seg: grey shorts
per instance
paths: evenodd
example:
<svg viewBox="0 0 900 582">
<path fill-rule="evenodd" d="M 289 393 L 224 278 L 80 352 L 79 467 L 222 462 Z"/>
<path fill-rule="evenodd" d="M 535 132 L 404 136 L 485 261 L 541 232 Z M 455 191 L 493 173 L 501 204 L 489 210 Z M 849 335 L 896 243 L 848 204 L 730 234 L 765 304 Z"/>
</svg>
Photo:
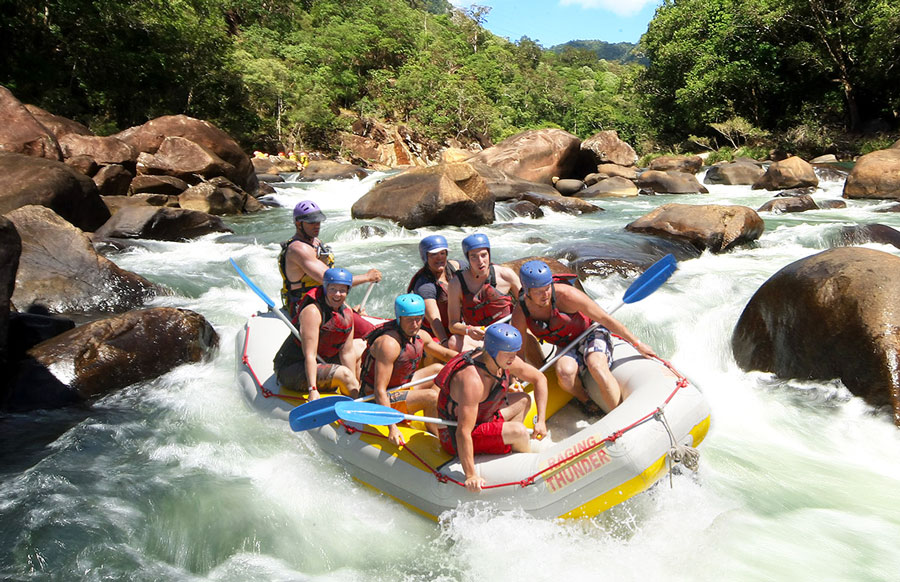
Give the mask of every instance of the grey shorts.
<svg viewBox="0 0 900 582">
<path fill-rule="evenodd" d="M 561 357 L 569 357 L 576 360 L 578 367 L 578 374 L 581 375 L 587 373 L 585 359 L 590 353 L 599 352 L 605 354 L 609 366 L 612 367 L 613 361 L 612 339 L 609 331 L 603 327 L 598 327 L 590 333 L 572 350 L 571 350 Z"/>
<path fill-rule="evenodd" d="M 288 389 L 306 393 L 309 387 L 306 372 L 305 361 L 301 350 L 289 335 L 287 339 L 281 346 L 273 361 L 277 381 L 281 387 Z M 334 388 L 334 377 L 340 365 L 333 362 L 324 363 L 317 364 L 316 383 L 318 388 Z"/>
</svg>

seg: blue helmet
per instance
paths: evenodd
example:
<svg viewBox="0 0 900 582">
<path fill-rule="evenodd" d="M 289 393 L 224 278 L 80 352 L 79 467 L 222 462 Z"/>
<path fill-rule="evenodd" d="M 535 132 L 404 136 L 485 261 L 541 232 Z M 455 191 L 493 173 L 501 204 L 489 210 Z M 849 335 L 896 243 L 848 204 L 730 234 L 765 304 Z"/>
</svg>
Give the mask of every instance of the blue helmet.
<svg viewBox="0 0 900 582">
<path fill-rule="evenodd" d="M 427 263 L 427 255 L 430 253 L 449 250 L 447 239 L 441 235 L 431 235 L 422 239 L 419 244 L 419 250 L 420 256 L 423 262 Z"/>
<path fill-rule="evenodd" d="M 345 269 L 341 268 L 330 268 L 325 271 L 323 278 L 323 286 L 327 289 L 328 285 L 333 284 L 341 284 L 351 287 L 353 282 L 353 275 Z"/>
<path fill-rule="evenodd" d="M 403 316 L 424 316 L 425 312 L 425 303 L 423 298 L 417 294 L 413 293 L 409 293 L 398 296 L 395 300 L 394 305 L 395 317 L 398 319 Z"/>
<path fill-rule="evenodd" d="M 462 241 L 462 245 L 463 253 L 467 260 L 470 251 L 473 250 L 485 248 L 490 250 L 490 245 L 488 237 L 481 233 L 476 233 L 465 237 Z"/>
<path fill-rule="evenodd" d="M 522 343 L 522 337 L 519 331 L 514 327 L 507 323 L 498 323 L 490 326 L 486 329 L 484 339 L 484 349 L 492 358 L 496 359 L 497 353 L 501 351 L 510 352 L 517 352 L 521 349 Z"/>
<path fill-rule="evenodd" d="M 522 264 L 519 270 L 519 277 L 523 288 L 527 289 L 544 287 L 551 284 L 553 280 L 552 272 L 547 264 L 540 260 L 531 260 Z"/>
<path fill-rule="evenodd" d="M 300 202 L 294 207 L 293 216 L 295 221 L 315 223 L 319 223 L 325 221 L 326 218 L 324 214 L 316 203 L 310 200 L 305 200 Z"/>
</svg>

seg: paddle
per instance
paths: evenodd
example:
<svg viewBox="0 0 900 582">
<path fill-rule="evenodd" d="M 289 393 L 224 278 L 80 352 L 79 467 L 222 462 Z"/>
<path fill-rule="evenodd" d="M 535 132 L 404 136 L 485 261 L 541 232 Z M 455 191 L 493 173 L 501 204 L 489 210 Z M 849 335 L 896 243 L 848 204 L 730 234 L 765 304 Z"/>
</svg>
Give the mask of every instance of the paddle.
<svg viewBox="0 0 900 582">
<path fill-rule="evenodd" d="M 456 422 L 437 418 L 406 414 L 389 407 L 376 404 L 351 401 L 342 401 L 334 404 L 334 410 L 338 417 L 347 421 L 371 425 L 392 425 L 404 420 L 410 420 L 456 427 Z"/>
<path fill-rule="evenodd" d="M 274 312 L 290 329 L 292 333 L 298 340 L 301 339 L 300 332 L 291 322 L 282 311 L 249 277 L 237 264 L 233 258 L 229 258 L 230 263 L 239 276 L 248 286 L 252 290 L 265 302 L 270 312 Z"/>
<path fill-rule="evenodd" d="M 358 311 L 361 312 L 364 310 L 364 307 L 374 287 L 375 283 L 374 281 L 369 284 L 367 289 L 361 302 L 358 307 Z"/>
<path fill-rule="evenodd" d="M 644 272 L 629 286 L 620 302 L 607 312 L 611 314 L 619 309 L 622 305 L 636 302 L 650 295 L 664 283 L 677 268 L 677 263 L 673 255 L 669 254 L 655 263 Z M 600 324 L 595 323 L 580 335 L 564 349 L 558 352 L 540 368 L 541 373 L 545 371 L 561 357 L 575 346 L 591 331 Z M 302 428 L 294 428 L 293 421 L 291 426 L 295 430 L 306 430 L 334 422 L 337 418 L 335 416 L 325 415 L 310 418 L 315 420 L 321 424 L 306 423 Z M 391 392 L 407 388 L 434 379 L 436 375 L 411 382 L 390 390 Z M 305 415 L 304 408 L 321 401 L 321 399 L 309 403 L 303 404 L 292 410 L 291 417 Z M 361 403 L 373 399 L 373 395 L 355 402 Z M 341 401 L 336 401 L 327 404 L 335 404 Z M 318 406 L 325 407 L 325 403 Z M 423 417 L 415 417 L 419 420 Z M 345 396 L 343 401 L 347 402 Z"/>
<path fill-rule="evenodd" d="M 339 418 L 335 410 L 336 404 L 342 402 L 354 402 L 349 397 L 341 395 L 335 396 L 323 396 L 317 399 L 303 404 L 292 409 L 289 415 L 289 422 L 293 431 L 302 431 L 330 424 Z"/>
</svg>

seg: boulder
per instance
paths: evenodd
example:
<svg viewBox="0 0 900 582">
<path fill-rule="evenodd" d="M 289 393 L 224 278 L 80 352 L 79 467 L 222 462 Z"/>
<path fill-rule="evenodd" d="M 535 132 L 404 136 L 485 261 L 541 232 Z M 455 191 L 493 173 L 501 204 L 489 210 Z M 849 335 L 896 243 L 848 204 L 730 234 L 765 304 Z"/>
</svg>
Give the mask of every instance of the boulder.
<svg viewBox="0 0 900 582">
<path fill-rule="evenodd" d="M 900 257 L 879 251 L 856 247 L 830 249 L 787 265 L 766 281 L 751 298 L 735 326 L 731 342 L 735 360 L 742 369 L 771 372 L 780 377 L 824 380 L 839 378 L 850 391 L 875 406 L 888 406 L 892 409 L 894 421 L 900 427 L 900 309 L 900 286 L 888 283 L 900 279 Z"/>
<path fill-rule="evenodd" d="M 764 175 L 765 171 L 759 164 L 752 162 L 735 161 L 713 165 L 707 170 L 703 182 L 707 184 L 736 185 L 752 185 Z"/>
<path fill-rule="evenodd" d="M 708 193 L 708 191 L 696 178 L 693 174 L 681 172 L 669 171 L 665 172 L 654 170 L 647 170 L 638 176 L 636 183 L 638 188 L 649 190 L 655 193 L 682 194 Z"/>
<path fill-rule="evenodd" d="M 558 249 L 554 248 L 554 256 L 568 261 L 576 270 L 581 280 L 591 277 L 607 278 L 613 274 L 631 278 L 638 275 L 655 262 L 667 254 L 673 254 L 678 261 L 686 260 L 698 257 L 701 253 L 695 246 L 685 241 L 648 235 L 633 234 L 625 232 L 612 241 L 601 238 L 593 240 L 570 242 Z"/>
<path fill-rule="evenodd" d="M 544 216 L 544 212 L 540 208 L 540 207 L 533 203 L 525 200 L 517 200 L 507 204 L 507 208 L 517 216 L 527 217 L 534 219 L 540 218 Z"/>
<path fill-rule="evenodd" d="M 532 193 L 555 197 L 561 197 L 559 193 L 552 185 L 524 180 L 507 174 L 501 170 L 471 160 L 468 162 L 484 180 L 492 197 L 497 201 L 518 200 L 523 194 Z"/>
<path fill-rule="evenodd" d="M 182 364 L 197 362 L 209 357 L 218 345 L 218 335 L 205 318 L 196 312 L 168 307 L 134 311 L 85 324 L 39 344 L 28 352 L 29 360 L 23 364 L 9 400 L 9 409 L 17 411 L 58 407 L 94 399 L 139 382 L 153 379 Z"/>
<path fill-rule="evenodd" d="M 242 214 L 248 195 L 235 185 L 223 178 L 218 181 L 206 182 L 190 187 L 178 196 L 180 208 L 199 211 L 210 214 L 217 215 Z"/>
<path fill-rule="evenodd" d="M 133 174 L 124 167 L 117 164 L 104 166 L 93 176 L 93 180 L 97 186 L 100 196 L 123 196 L 128 193 Z"/>
<path fill-rule="evenodd" d="M 123 165 L 133 169 L 138 155 L 136 150 L 130 145 L 114 137 L 88 136 L 71 133 L 59 138 L 59 143 L 62 153 L 65 158 L 80 156 L 87 156 L 93 159 L 100 165 L 115 164 Z"/>
<path fill-rule="evenodd" d="M 93 237 L 95 241 L 113 238 L 162 240 L 169 241 L 178 241 L 187 240 L 213 233 L 229 233 L 234 232 L 226 226 L 219 217 L 199 211 L 179 208 L 134 205 L 120 208 L 107 223 L 97 230 Z"/>
<path fill-rule="evenodd" d="M 112 262 L 96 253 L 88 236 L 44 206 L 24 206 L 5 215 L 14 224 L 22 239 L 22 249 L 13 301 L 20 307 L 38 303 L 57 313 L 71 313 L 101 311 L 119 312 L 141 305 L 147 300 L 165 291 L 141 276 L 120 268 Z"/>
<path fill-rule="evenodd" d="M 765 173 L 750 187 L 754 189 L 765 189 L 771 191 L 785 189 L 811 187 L 817 188 L 819 181 L 812 165 L 801 158 L 792 156 L 783 160 L 771 163 Z"/>
<path fill-rule="evenodd" d="M 889 149 L 874 151 L 859 158 L 845 181 L 842 197 L 850 199 L 900 199 L 900 148 L 893 147 Z"/>
<path fill-rule="evenodd" d="M 85 231 L 93 231 L 105 222 L 111 215 L 101 199 L 95 183 L 88 177 L 74 170 L 62 162 L 19 154 L 10 154 L 0 153 L 0 215 L 27 205 L 39 205 L 46 206 L 78 228 Z"/>
<path fill-rule="evenodd" d="M 686 173 L 695 174 L 699 172 L 703 165 L 703 159 L 696 155 L 690 156 L 663 155 L 652 160 L 648 169 L 666 172 L 667 171 L 676 171 Z"/>
<path fill-rule="evenodd" d="M 89 128 L 82 124 L 73 120 L 53 114 L 41 108 L 31 104 L 25 104 L 25 108 L 36 120 L 53 134 L 57 140 L 67 135 L 72 134 L 89 136 L 94 134 Z"/>
<path fill-rule="evenodd" d="M 210 149 L 185 138 L 175 136 L 165 138 L 154 155 L 144 152 L 138 155 L 137 164 L 138 174 L 162 174 L 176 177 L 191 183 L 198 183 L 198 177 L 209 178 L 233 173 L 234 168 Z"/>
<path fill-rule="evenodd" d="M 351 214 L 353 218 L 360 219 L 381 217 L 390 219 L 408 229 L 430 226 L 450 225 L 457 226 L 478 226 L 492 223 L 494 219 L 494 201 L 484 180 L 468 162 L 460 162 L 429 167 L 410 169 L 380 182 L 352 205 Z"/>
<path fill-rule="evenodd" d="M 131 195 L 147 193 L 162 194 L 175 196 L 179 195 L 190 187 L 188 183 L 172 176 L 156 175 L 139 175 L 134 177 L 130 185 L 129 191 Z"/>
<path fill-rule="evenodd" d="M 341 163 L 329 160 L 315 160 L 309 162 L 298 179 L 302 182 L 331 180 L 362 179 L 368 176 L 368 172 L 358 165 L 352 164 Z"/>
<path fill-rule="evenodd" d="M 156 194 L 149 193 L 129 196 L 120 195 L 118 196 L 103 196 L 102 199 L 109 209 L 111 214 L 114 215 L 123 208 L 129 206 L 179 207 L 178 197 L 161 194 Z"/>
<path fill-rule="evenodd" d="M 264 157 L 252 157 L 251 162 L 257 175 L 277 176 L 281 173 L 294 173 L 302 170 L 302 167 L 298 161 L 279 157 L 280 156 L 268 156 Z"/>
<path fill-rule="evenodd" d="M 559 193 L 565 196 L 577 195 L 581 191 L 585 189 L 585 184 L 583 181 L 576 179 L 554 179 L 554 186 Z"/>
<path fill-rule="evenodd" d="M 478 153 L 470 159 L 470 163 L 483 164 L 501 171 L 507 175 L 527 181 L 550 184 L 553 177 L 566 177 L 570 175 L 579 158 L 581 141 L 578 137 L 559 129 L 529 130 L 512 136 L 493 146 Z"/>
<path fill-rule="evenodd" d="M 12 222 L 0 215 L 0 407 L 2 407 L 7 390 L 7 384 L 11 374 L 8 366 L 9 362 L 9 352 L 8 333 L 10 317 L 10 303 L 14 290 L 16 277 L 21 251 L 21 237 Z"/>
<path fill-rule="evenodd" d="M 767 202 L 760 207 L 757 212 L 771 211 L 779 214 L 801 212 L 818 209 L 818 206 L 811 196 L 807 195 L 802 196 L 780 197 Z"/>
<path fill-rule="evenodd" d="M 600 180 L 600 179 L 612 177 L 621 177 L 632 181 L 637 179 L 637 169 L 633 166 L 625 167 L 610 163 L 601 163 L 596 166 L 596 174 L 597 178 L 595 182 Z M 586 184 L 588 181 L 587 176 L 585 180 Z"/>
<path fill-rule="evenodd" d="M 817 202 L 818 207 L 821 209 L 842 209 L 847 208 L 847 203 L 842 200 L 822 200 Z"/>
<path fill-rule="evenodd" d="M 829 164 L 836 163 L 839 161 L 834 154 L 826 154 L 815 157 L 809 162 L 814 165 L 817 164 Z"/>
<path fill-rule="evenodd" d="M 873 210 L 873 212 L 880 213 L 893 213 L 900 212 L 900 204 L 892 204 L 890 206 Z"/>
<path fill-rule="evenodd" d="M 900 231 L 886 225 L 875 223 L 870 224 L 856 225 L 842 227 L 840 234 L 840 244 L 847 245 L 860 245 L 868 243 L 888 244 L 900 249 Z"/>
<path fill-rule="evenodd" d="M 209 122 L 182 115 L 172 115 L 154 119 L 140 126 L 133 127 L 113 136 L 135 147 L 138 152 L 156 153 L 166 137 L 183 137 L 208 149 L 232 167 L 226 177 L 247 192 L 254 193 L 258 186 L 255 170 L 248 156 L 230 136 Z"/>
<path fill-rule="evenodd" d="M 62 158 L 58 143 L 55 137 L 46 127 L 39 123 L 20 101 L 4 86 L 0 86 L 0 153 L 16 153 L 58 161 Z"/>
<path fill-rule="evenodd" d="M 619 176 L 614 176 L 600 181 L 576 194 L 580 198 L 616 198 L 633 197 L 639 195 L 639 190 L 633 181 Z"/>
<path fill-rule="evenodd" d="M 821 183 L 825 181 L 841 182 L 845 181 L 849 173 L 848 171 L 828 165 L 819 165 L 813 164 L 814 170 Z"/>
<path fill-rule="evenodd" d="M 554 211 L 559 212 L 576 215 L 602 212 L 604 209 L 591 203 L 581 199 L 573 197 L 565 197 L 557 193 L 553 194 L 549 194 L 534 192 L 525 192 L 520 195 L 519 199 L 530 202 L 540 207 L 547 207 Z"/>
<path fill-rule="evenodd" d="M 613 130 L 606 130 L 598 133 L 585 140 L 580 146 L 582 151 L 592 159 L 594 165 L 609 163 L 626 167 L 633 166 L 637 161 L 637 155 L 634 149 L 627 143 L 619 139 L 617 131 Z"/>
<path fill-rule="evenodd" d="M 70 158 L 65 159 L 64 163 L 78 172 L 89 177 L 93 177 L 99 170 L 100 166 L 90 156 L 75 156 Z"/>
<path fill-rule="evenodd" d="M 466 149 L 449 147 L 441 151 L 441 157 L 440 159 L 441 163 L 449 163 L 466 161 L 473 157 L 476 153 L 476 152 Z"/>
<path fill-rule="evenodd" d="M 765 227 L 763 221 L 755 211 L 743 206 L 667 204 L 657 208 L 626 226 L 626 230 L 633 232 L 654 234 L 684 240 L 693 244 L 697 249 L 720 253 L 742 244 L 757 240 L 763 232 Z"/>
</svg>

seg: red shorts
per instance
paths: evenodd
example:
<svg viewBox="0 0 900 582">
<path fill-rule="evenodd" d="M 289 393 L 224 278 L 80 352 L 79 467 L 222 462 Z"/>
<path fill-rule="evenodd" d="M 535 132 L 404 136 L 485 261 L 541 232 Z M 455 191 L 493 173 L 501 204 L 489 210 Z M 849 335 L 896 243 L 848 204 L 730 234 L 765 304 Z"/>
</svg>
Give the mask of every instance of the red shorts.
<svg viewBox="0 0 900 582">
<path fill-rule="evenodd" d="M 473 442 L 474 454 L 508 454 L 511 450 L 511 445 L 503 443 L 502 432 L 504 421 L 502 416 L 498 411 L 492 419 L 475 427 L 471 434 Z M 453 455 L 457 454 L 450 431 L 443 428 L 439 432 L 439 436 L 442 446 L 446 452 Z"/>
</svg>

